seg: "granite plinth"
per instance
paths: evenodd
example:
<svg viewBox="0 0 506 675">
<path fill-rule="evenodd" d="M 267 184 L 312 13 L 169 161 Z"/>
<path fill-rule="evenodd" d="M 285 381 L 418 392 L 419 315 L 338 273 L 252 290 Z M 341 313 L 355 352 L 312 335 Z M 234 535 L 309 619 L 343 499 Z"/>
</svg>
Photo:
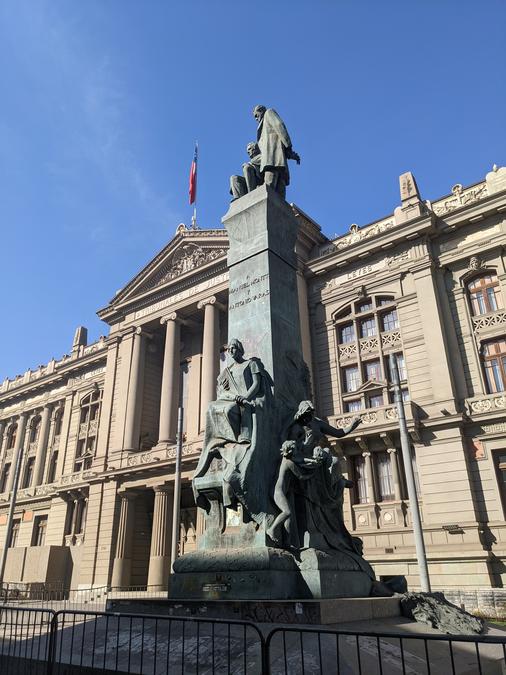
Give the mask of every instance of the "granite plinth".
<svg viewBox="0 0 506 675">
<path fill-rule="evenodd" d="M 287 551 L 268 547 L 195 551 L 178 559 L 174 565 L 174 573 L 171 577 L 170 599 L 233 600 L 265 600 L 312 599 L 346 597 L 368 597 L 371 591 L 372 580 L 352 557 L 342 552 L 327 554 L 311 549 L 302 552 L 297 558 Z"/>
<path fill-rule="evenodd" d="M 325 625 L 345 622 L 375 620 L 400 616 L 400 597 L 384 598 L 337 598 L 314 600 L 301 599 L 283 600 L 191 600 L 187 599 L 173 600 L 150 598 L 112 598 L 107 601 L 106 611 L 116 612 L 149 614 L 216 619 L 250 621 L 256 623 L 269 623 Z"/>
</svg>

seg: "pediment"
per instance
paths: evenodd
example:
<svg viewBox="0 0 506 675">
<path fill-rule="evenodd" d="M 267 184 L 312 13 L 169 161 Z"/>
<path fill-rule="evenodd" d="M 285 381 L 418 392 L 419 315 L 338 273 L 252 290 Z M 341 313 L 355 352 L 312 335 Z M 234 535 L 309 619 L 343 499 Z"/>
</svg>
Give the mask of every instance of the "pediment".
<svg viewBox="0 0 506 675">
<path fill-rule="evenodd" d="M 368 392 L 382 388 L 387 386 L 387 382 L 382 380 L 369 380 L 361 385 L 361 387 L 357 389 L 354 393 L 359 393 Z"/>
<path fill-rule="evenodd" d="M 179 225 L 174 238 L 129 282 L 117 293 L 105 309 L 99 312 L 100 317 L 109 311 L 134 301 L 153 290 L 157 291 L 167 285 L 194 275 L 203 268 L 225 258 L 228 248 L 228 237 L 225 229 L 201 230 L 188 229 L 183 225 Z"/>
</svg>

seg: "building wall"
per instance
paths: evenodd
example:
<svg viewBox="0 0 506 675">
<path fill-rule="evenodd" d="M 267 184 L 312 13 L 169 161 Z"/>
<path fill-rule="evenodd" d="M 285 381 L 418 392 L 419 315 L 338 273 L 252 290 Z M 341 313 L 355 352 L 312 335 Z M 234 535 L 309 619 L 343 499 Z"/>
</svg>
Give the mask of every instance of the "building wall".
<svg viewBox="0 0 506 675">
<path fill-rule="evenodd" d="M 503 393 L 489 394 L 483 368 L 483 342 L 506 335 L 506 313 L 500 308 L 484 318 L 472 316 L 467 283 L 483 271 L 498 274 L 503 308 L 506 304 L 505 241 L 506 183 L 489 174 L 487 180 L 429 204 L 418 201 L 413 215 L 406 215 L 404 202 L 394 215 L 329 242 L 305 214 L 296 211 L 301 227 L 298 255 L 302 329 L 305 353 L 309 355 L 317 414 L 342 427 L 356 413 L 364 420 L 354 434 L 334 446 L 350 479 L 357 479 L 357 467 L 363 461 L 368 499 L 361 501 L 357 486 L 345 495 L 344 511 L 349 530 L 363 539 L 365 553 L 380 577 L 404 573 L 412 585 L 417 586 L 417 564 L 387 360 L 391 353 L 404 354 L 407 421 L 420 484 L 420 501 L 432 582 L 435 588 L 496 587 L 506 582 L 506 526 L 499 455 L 506 452 L 506 400 Z M 46 483 L 51 448 L 30 447 L 32 455 L 47 451 L 43 481 L 19 492 L 15 518 L 21 520 L 16 545 L 9 550 L 6 581 L 52 580 L 56 569 L 66 585 L 83 588 L 110 584 L 114 575 L 140 587 L 156 577 L 160 556 L 168 567 L 170 552 L 169 517 L 164 530 L 155 516 L 160 490 L 168 490 L 164 503 L 171 509 L 175 453 L 174 440 L 160 439 L 161 412 L 169 390 L 180 391 L 182 363 L 188 366 L 183 466 L 182 550 L 191 550 L 201 527 L 187 488 L 202 446 L 203 428 L 202 407 L 206 369 L 219 370 L 219 351 L 227 340 L 226 234 L 217 230 L 191 232 L 179 227 L 175 237 L 100 314 L 110 325 L 109 337 L 87 346 L 80 337 L 69 355 L 0 385 L 0 423 L 5 422 L 0 453 L 0 472 L 7 461 L 14 463 L 16 449 L 6 447 L 9 424 L 25 412 L 30 420 L 49 403 L 64 410 L 55 480 Z M 81 433 L 81 403 L 95 390 L 102 394 L 92 465 L 76 472 L 76 450 Z M 373 314 L 377 334 L 343 343 L 340 334 L 348 307 L 357 328 L 362 320 L 357 307 L 370 299 L 378 305 Z M 380 360 L 380 382 L 362 377 L 357 392 L 345 392 L 345 368 Z M 217 320 L 213 362 L 206 361 L 203 339 L 204 315 Z M 44 546 L 32 547 L 35 516 L 48 515 Z M 129 410 L 139 411 L 138 435 L 128 447 Z M 0 547 L 4 546 L 8 493 L 0 504 Z M 396 308 L 398 328 L 384 331 L 382 314 Z M 385 499 L 380 467 L 389 466 L 392 494 Z M 166 336 L 174 327 L 175 353 L 167 355 Z M 78 517 L 71 518 L 73 508 L 87 509 L 80 529 Z M 204 314 L 210 296 L 216 313 Z M 360 410 L 348 409 L 352 401 L 361 399 Z M 172 369 L 164 368 L 164 358 L 173 358 Z M 136 500 L 130 511 L 124 495 Z M 41 566 L 32 563 L 40 552 Z M 382 406 L 371 405 L 381 395 Z M 394 463 L 399 477 L 394 487 Z M 47 439 L 54 438 L 52 425 Z"/>
</svg>

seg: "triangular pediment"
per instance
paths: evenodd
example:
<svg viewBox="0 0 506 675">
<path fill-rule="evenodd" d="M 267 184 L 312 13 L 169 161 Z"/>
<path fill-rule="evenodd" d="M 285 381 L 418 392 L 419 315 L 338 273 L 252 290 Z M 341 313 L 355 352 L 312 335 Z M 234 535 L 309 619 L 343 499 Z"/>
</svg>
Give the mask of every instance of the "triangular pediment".
<svg viewBox="0 0 506 675">
<path fill-rule="evenodd" d="M 139 298 L 144 297 L 152 291 L 158 291 L 164 287 L 192 277 L 202 270 L 225 259 L 228 248 L 228 239 L 226 230 L 222 229 L 205 230 L 189 229 L 181 224 L 177 229 L 174 238 L 130 281 L 118 292 L 105 308 L 97 313 L 103 318 L 112 310 L 129 304 Z"/>
<path fill-rule="evenodd" d="M 387 382 L 382 380 L 369 380 L 363 384 L 353 393 L 357 393 L 369 392 L 373 390 L 377 390 L 386 386 L 387 386 Z"/>
</svg>

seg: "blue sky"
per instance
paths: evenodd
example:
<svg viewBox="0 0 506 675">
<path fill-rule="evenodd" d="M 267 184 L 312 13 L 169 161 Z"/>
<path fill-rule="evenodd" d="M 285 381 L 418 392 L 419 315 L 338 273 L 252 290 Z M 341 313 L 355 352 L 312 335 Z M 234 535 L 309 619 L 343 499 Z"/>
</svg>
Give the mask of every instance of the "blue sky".
<svg viewBox="0 0 506 675">
<path fill-rule="evenodd" d="M 493 163 L 506 165 L 505 2 L 497 0 L 344 1 L 302 0 L 213 1 L 97 0 L 4 0 L 0 5 L 0 150 L 0 211 L 3 251 L 1 258 L 3 327 L 0 333 L 0 380 L 68 352 L 76 325 L 88 325 L 91 340 L 108 331 L 95 314 L 172 236 L 179 222 L 191 222 L 186 190 L 195 137 L 200 141 L 199 225 L 216 228 L 228 206 L 228 176 L 241 168 L 246 143 L 256 135 L 251 109 L 259 102 L 277 109 L 285 121 L 303 164 L 293 167 L 289 198 L 314 217 L 329 236 L 346 231 L 353 221 L 361 225 L 390 213 L 399 202 L 398 175 L 413 170 L 424 199 L 446 194 L 454 183 L 468 184 L 482 179 Z"/>
</svg>

